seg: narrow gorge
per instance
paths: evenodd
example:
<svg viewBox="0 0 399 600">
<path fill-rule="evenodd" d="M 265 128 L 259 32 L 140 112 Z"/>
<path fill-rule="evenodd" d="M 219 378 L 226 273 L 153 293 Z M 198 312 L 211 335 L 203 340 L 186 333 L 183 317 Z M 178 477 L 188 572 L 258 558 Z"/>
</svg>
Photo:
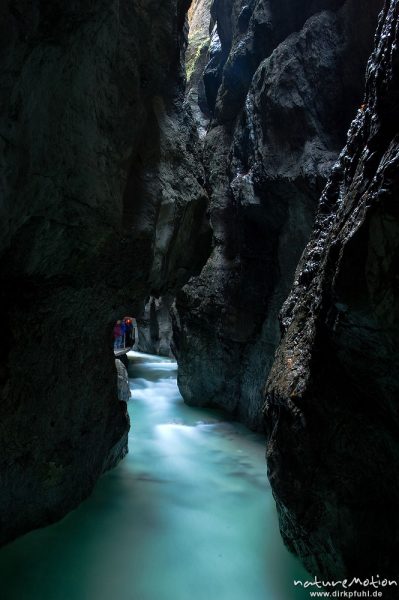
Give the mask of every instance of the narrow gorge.
<svg viewBox="0 0 399 600">
<path fill-rule="evenodd" d="M 72 546 L 76 528 L 85 532 L 91 570 L 104 569 L 120 538 L 126 557 L 115 568 L 121 583 L 115 583 L 120 600 L 296 600 L 310 598 L 308 590 L 294 589 L 294 577 L 331 580 L 389 578 L 398 582 L 399 525 L 397 472 L 399 468 L 398 273 L 399 260 L 398 165 L 399 0 L 255 0 L 86 0 L 9 0 L 0 7 L 2 104 L 0 114 L 1 197 L 0 206 L 0 311 L 3 334 L 0 362 L 1 423 L 0 566 L 8 573 L 4 600 L 109 600 L 112 588 L 70 583 L 62 590 L 46 584 L 41 592 L 17 585 L 12 565 L 32 549 L 46 562 L 40 546 L 50 547 L 55 536 Z M 116 353 L 112 330 L 124 315 L 133 315 L 138 333 L 129 347 Z M 101 523 L 99 503 L 109 504 L 116 533 L 94 538 L 88 523 Z M 176 579 L 180 552 L 200 566 Z M 288 555 L 273 532 L 272 493 L 276 505 L 282 542 L 297 560 Z M 160 586 L 153 586 L 149 561 L 154 552 Z M 213 560 L 221 560 L 218 575 L 209 557 L 218 544 L 227 545 Z M 143 513 L 143 525 L 129 519 L 129 505 Z M 286 570 L 277 577 L 271 567 L 273 554 L 282 558 L 275 571 Z M 392 585 L 381 597 L 394 600 L 399 593 Z M 93 556 L 94 542 L 104 549 L 97 565 Z M 266 452 L 263 478 L 258 448 Z M 123 533 L 122 515 L 128 524 L 130 539 Z M 88 575 L 70 561 L 82 581 Z M 172 572 L 161 571 L 168 555 Z"/>
</svg>

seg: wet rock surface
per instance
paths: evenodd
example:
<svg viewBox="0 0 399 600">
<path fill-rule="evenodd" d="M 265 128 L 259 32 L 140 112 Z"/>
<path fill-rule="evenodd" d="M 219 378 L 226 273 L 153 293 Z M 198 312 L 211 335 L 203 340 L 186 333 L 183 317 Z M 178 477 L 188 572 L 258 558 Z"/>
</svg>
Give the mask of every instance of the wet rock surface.
<svg viewBox="0 0 399 600">
<path fill-rule="evenodd" d="M 168 357 L 173 357 L 171 348 L 172 340 L 172 323 L 170 314 L 170 310 L 175 298 L 171 296 L 166 295 L 158 298 L 149 297 L 146 301 L 143 313 L 137 318 L 138 330 L 138 339 L 134 349 L 138 351 L 154 355 L 160 355 Z"/>
<path fill-rule="evenodd" d="M 296 272 L 294 286 L 282 312 L 283 337 L 267 384 L 265 418 L 268 435 L 267 459 L 270 479 L 279 510 L 281 531 L 288 546 L 300 556 L 309 570 L 327 577 L 388 575 L 397 579 L 398 531 L 397 507 L 399 499 L 397 480 L 399 451 L 398 368 L 399 300 L 398 296 L 399 232 L 398 192 L 399 120 L 397 108 L 399 72 L 398 37 L 399 2 L 393 0 L 385 2 L 378 27 L 375 49 L 368 64 L 365 99 L 349 130 L 347 144 L 333 170 L 322 196 L 313 233 Z M 390 590 L 383 593 L 390 599 L 398 596 Z"/>
<path fill-rule="evenodd" d="M 210 22 L 210 8 L 213 0 L 193 0 L 188 15 L 188 23 L 189 27 L 188 42 L 186 53 L 186 72 L 187 76 L 186 93 L 187 99 L 198 130 L 199 135 L 202 139 L 205 135 L 209 122 L 210 115 L 207 103 L 204 79 L 203 75 L 212 51 L 211 46 L 215 33 L 215 29 Z"/>
<path fill-rule="evenodd" d="M 176 0 L 161 6 L 154 2 L 63 2 L 59 0 L 49 3 L 13 0 L 0 6 L 2 111 L 0 117 L 1 184 L 0 255 L 0 309 L 3 338 L 0 360 L 1 426 L 1 543 L 32 528 L 58 519 L 88 495 L 99 475 L 126 454 L 128 421 L 124 403 L 118 402 L 111 329 L 115 320 L 138 309 L 152 290 L 159 294 L 184 284 L 192 273 L 198 272 L 209 250 L 209 229 L 204 215 L 208 198 L 201 184 L 203 177 L 196 163 L 196 134 L 189 112 L 184 107 L 184 51 L 186 44 L 185 13 L 190 2 Z"/>
<path fill-rule="evenodd" d="M 129 384 L 127 368 L 121 360 L 115 359 L 115 364 L 117 375 L 117 386 L 118 398 L 120 401 L 127 402 L 130 400 L 131 394 Z"/>
<path fill-rule="evenodd" d="M 296 266 L 311 232 L 318 199 L 332 167 L 345 141 L 346 131 L 362 99 L 366 62 L 371 50 L 380 1 L 368 0 L 360 11 L 356 1 L 268 2 L 215 1 L 211 5 L 211 40 L 203 78 L 207 110 L 212 119 L 204 141 L 205 186 L 210 198 L 210 218 L 213 231 L 213 250 L 200 275 L 191 279 L 177 296 L 174 317 L 174 346 L 179 365 L 178 384 L 185 401 L 194 405 L 219 405 L 253 429 L 263 429 L 262 393 L 279 339 L 278 314 L 292 284 Z"/>
</svg>

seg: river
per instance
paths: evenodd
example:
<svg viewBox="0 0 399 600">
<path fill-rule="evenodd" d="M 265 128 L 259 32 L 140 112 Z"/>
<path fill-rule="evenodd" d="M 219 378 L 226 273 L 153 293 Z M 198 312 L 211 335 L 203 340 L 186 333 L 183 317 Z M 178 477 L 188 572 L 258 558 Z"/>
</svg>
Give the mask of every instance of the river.
<svg viewBox="0 0 399 600">
<path fill-rule="evenodd" d="M 279 536 L 275 506 L 266 475 L 264 440 L 237 423 L 228 422 L 221 412 L 187 407 L 183 402 L 176 385 L 176 363 L 165 358 L 129 353 L 132 396 L 129 407 L 132 425 L 129 437 L 130 453 L 117 467 L 103 476 L 89 499 L 57 524 L 32 532 L 0 550 L 1 599 L 8 600 L 304 600 L 310 596 L 293 585 L 294 578 L 306 579 L 307 575 L 295 558 L 288 553 Z"/>
</svg>

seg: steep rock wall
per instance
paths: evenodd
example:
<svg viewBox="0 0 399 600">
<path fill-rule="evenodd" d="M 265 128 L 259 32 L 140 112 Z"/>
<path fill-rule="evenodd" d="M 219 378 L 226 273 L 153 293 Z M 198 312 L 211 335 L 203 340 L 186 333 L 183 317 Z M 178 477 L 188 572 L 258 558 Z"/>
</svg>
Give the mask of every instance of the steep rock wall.
<svg viewBox="0 0 399 600">
<path fill-rule="evenodd" d="M 170 312 L 174 299 L 174 295 L 191 276 L 199 274 L 211 251 L 212 232 L 207 218 L 203 219 L 204 202 L 198 211 L 184 220 L 179 230 L 180 242 L 176 244 L 176 257 L 182 264 L 185 259 L 185 268 L 172 266 L 172 272 L 180 275 L 176 281 L 171 281 L 167 292 L 160 296 L 156 283 L 157 273 L 161 272 L 163 255 L 154 262 L 153 272 L 155 280 L 151 288 L 152 295 L 147 298 L 137 313 L 138 331 L 138 339 L 136 349 L 143 352 L 171 356 L 172 338 L 172 323 Z M 205 94 L 202 73 L 205 68 L 209 43 L 209 12 L 211 0 L 195 0 L 191 4 L 188 14 L 189 31 L 185 55 L 186 87 L 184 110 L 193 120 L 191 134 L 203 138 L 209 121 L 208 115 L 203 113 L 199 105 L 203 106 Z M 169 150 L 175 154 L 175 161 L 170 161 L 168 152 L 164 153 L 161 160 L 163 165 L 167 165 L 165 171 L 170 173 L 170 182 L 175 186 L 175 173 L 177 168 L 184 180 L 184 169 L 187 169 L 187 149 L 177 147 L 182 153 L 176 153 L 176 142 L 181 136 L 180 132 L 181 122 L 175 115 L 174 122 L 177 126 L 170 137 L 171 142 Z M 167 204 L 163 201 L 163 210 L 156 230 L 156 244 L 161 250 L 164 239 L 168 240 L 168 230 L 173 235 L 176 209 L 176 198 L 171 198 Z M 205 179 L 201 155 L 201 146 L 198 141 L 188 149 L 190 154 L 195 155 L 195 164 L 191 169 L 196 169 L 198 180 L 203 184 Z M 159 193 L 167 197 L 170 183 L 163 179 L 160 183 Z M 195 241 L 195 252 L 186 252 Z M 205 193 L 203 200 L 207 205 L 208 199 Z"/>
<path fill-rule="evenodd" d="M 186 94 L 200 137 L 203 138 L 209 123 L 209 111 L 207 103 L 203 74 L 206 66 L 209 61 L 209 56 L 212 51 L 210 48 L 213 32 L 210 30 L 212 26 L 210 22 L 210 8 L 213 0 L 193 0 L 188 15 L 189 32 L 187 49 L 186 54 L 186 67 L 187 79 Z"/>
<path fill-rule="evenodd" d="M 117 376 L 117 388 L 118 398 L 120 401 L 127 402 L 130 400 L 131 394 L 129 385 L 128 374 L 126 367 L 120 359 L 115 359 L 115 365 Z"/>
<path fill-rule="evenodd" d="M 125 402 L 118 402 L 111 332 L 114 320 L 139 308 L 151 290 L 171 289 L 184 283 L 203 255 L 202 226 L 207 200 L 195 158 L 196 135 L 189 113 L 183 108 L 184 71 L 183 56 L 186 43 L 185 13 L 190 2 L 175 0 L 160 6 L 158 2 L 60 1 L 51 2 L 13 0 L 0 6 L 2 110 L 0 116 L 1 204 L 0 209 L 0 311 L 3 336 L 0 359 L 1 483 L 0 515 L 2 520 L 0 544 L 26 531 L 57 519 L 87 496 L 99 475 L 126 453 L 128 424 Z"/>
<path fill-rule="evenodd" d="M 315 227 L 308 245 L 298 267 L 293 288 L 282 313 L 283 339 L 276 356 L 267 387 L 265 417 L 268 434 L 268 470 L 280 517 L 280 527 L 285 541 L 303 560 L 311 572 L 333 577 L 381 575 L 398 578 L 397 558 L 399 547 L 397 506 L 399 501 L 398 477 L 399 461 L 399 382 L 398 369 L 399 299 L 398 295 L 399 235 L 398 193 L 399 189 L 399 114 L 397 110 L 399 75 L 398 33 L 399 1 L 385 1 L 378 28 L 375 49 L 368 64 L 365 100 L 350 128 L 346 147 L 341 154 L 322 195 Z M 384 591 L 384 597 L 398 598 L 396 590 Z"/>
<path fill-rule="evenodd" d="M 267 2 L 215 1 L 211 7 L 212 21 L 218 25 L 212 39 L 204 79 L 208 110 L 213 116 L 204 144 L 203 159 L 206 175 L 205 185 L 210 197 L 210 216 L 213 232 L 213 251 L 199 277 L 191 279 L 177 296 L 174 317 L 174 346 L 179 363 L 178 382 L 183 397 L 188 404 L 221 406 L 254 429 L 262 429 L 262 392 L 279 339 L 278 313 L 292 283 L 296 266 L 310 234 L 318 198 L 345 139 L 345 133 L 352 117 L 361 102 L 366 62 L 370 52 L 380 1 L 367 0 L 360 12 L 357 1 Z"/>
<path fill-rule="evenodd" d="M 137 351 L 151 354 L 173 357 L 171 348 L 172 342 L 172 324 L 170 316 L 170 310 L 175 298 L 166 295 L 158 298 L 151 296 L 146 300 L 144 310 L 141 315 L 137 320 L 138 328 L 138 339 L 135 348 Z"/>
</svg>

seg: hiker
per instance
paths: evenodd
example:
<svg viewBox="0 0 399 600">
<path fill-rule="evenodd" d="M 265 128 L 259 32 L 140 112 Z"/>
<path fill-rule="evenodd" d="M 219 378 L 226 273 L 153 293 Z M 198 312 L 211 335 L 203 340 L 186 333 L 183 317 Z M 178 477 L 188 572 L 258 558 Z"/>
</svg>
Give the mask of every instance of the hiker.
<svg viewBox="0 0 399 600">
<path fill-rule="evenodd" d="M 133 322 L 131 318 L 129 317 L 125 317 L 124 322 L 125 322 L 126 332 L 125 331 L 126 347 L 128 347 L 129 348 L 133 346 L 134 342 L 133 335 Z"/>
<path fill-rule="evenodd" d="M 120 347 L 124 348 L 127 346 L 126 342 L 126 338 L 127 326 L 124 318 L 121 322 L 121 326 L 122 342 L 122 346 Z"/>
<path fill-rule="evenodd" d="M 114 341 L 114 349 L 117 349 L 122 347 L 123 335 L 121 325 L 121 321 L 119 320 L 115 323 L 113 331 Z"/>
</svg>

